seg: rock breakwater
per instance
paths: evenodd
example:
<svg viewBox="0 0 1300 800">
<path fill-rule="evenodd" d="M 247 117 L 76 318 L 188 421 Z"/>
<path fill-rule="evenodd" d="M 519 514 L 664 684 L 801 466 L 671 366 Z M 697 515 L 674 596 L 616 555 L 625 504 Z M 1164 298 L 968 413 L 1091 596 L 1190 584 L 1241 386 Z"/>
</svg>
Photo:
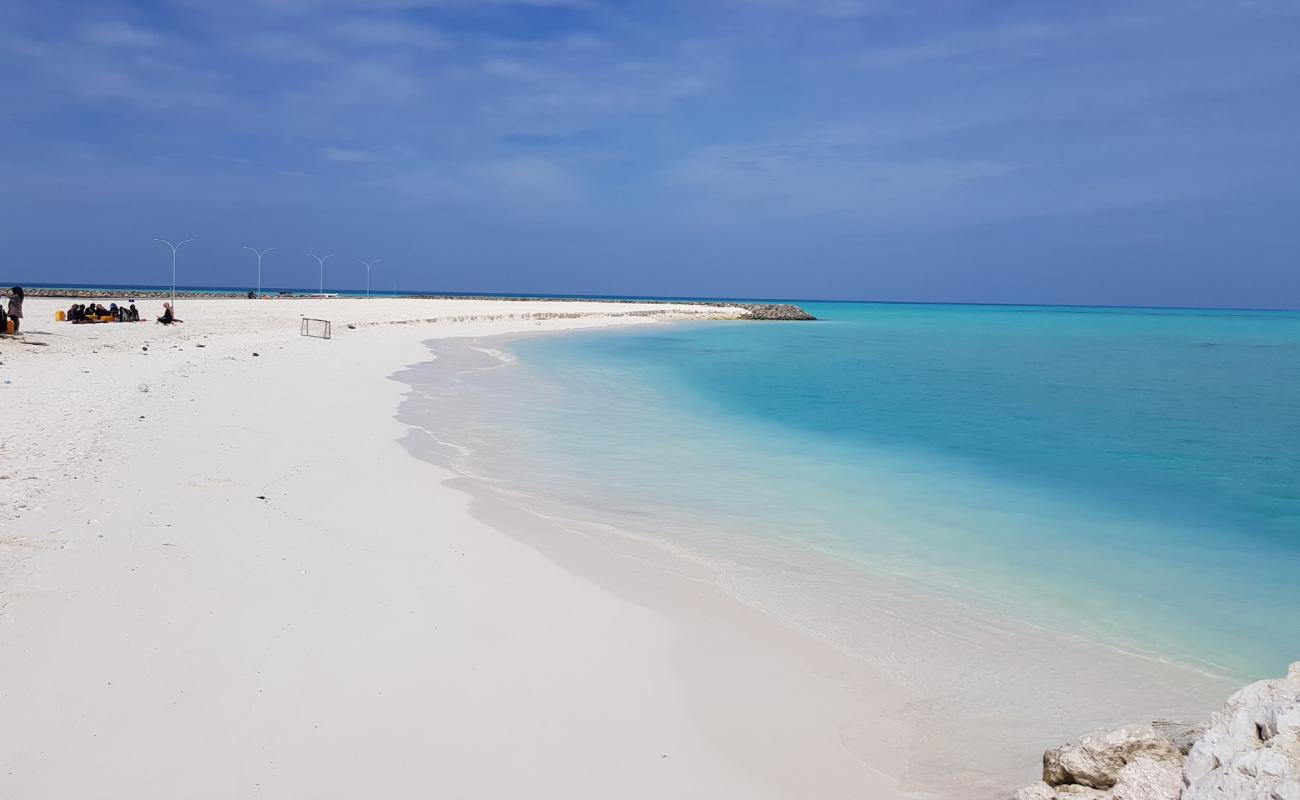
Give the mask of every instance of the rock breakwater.
<svg viewBox="0 0 1300 800">
<path fill-rule="evenodd" d="M 763 304 L 725 303 L 729 307 L 737 307 L 747 310 L 750 314 L 744 319 L 771 321 L 783 320 L 816 320 L 815 316 L 798 306 L 790 304 Z"/>
</svg>

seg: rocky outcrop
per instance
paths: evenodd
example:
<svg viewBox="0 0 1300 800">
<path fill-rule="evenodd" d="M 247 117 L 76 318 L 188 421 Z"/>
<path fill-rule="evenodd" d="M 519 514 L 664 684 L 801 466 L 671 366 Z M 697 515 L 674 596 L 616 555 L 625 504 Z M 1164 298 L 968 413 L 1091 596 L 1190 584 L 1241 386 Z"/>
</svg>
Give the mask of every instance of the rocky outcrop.
<svg viewBox="0 0 1300 800">
<path fill-rule="evenodd" d="M 1074 784 L 1095 789 L 1111 789 L 1118 781 L 1121 770 L 1127 765 L 1140 760 L 1181 765 L 1181 755 L 1170 741 L 1156 732 L 1150 725 L 1137 728 L 1125 728 L 1113 731 L 1093 733 L 1083 737 L 1080 741 L 1049 750 L 1044 755 L 1043 780 L 1051 786 Z"/>
<path fill-rule="evenodd" d="M 1291 666 L 1286 678 L 1255 683 L 1232 695 L 1223 709 L 1214 715 L 1205 733 L 1188 754 L 1184 768 L 1185 789 L 1182 800 L 1223 800 L 1227 798 L 1257 800 L 1300 800 L 1300 661 Z"/>
<path fill-rule="evenodd" d="M 1019 790 L 1015 800 L 1300 800 L 1300 662 L 1292 665 L 1286 678 L 1255 683 L 1234 694 L 1206 727 L 1159 721 L 1150 725 L 1089 734 L 1080 740 L 1044 752 L 1042 781 Z"/>
<path fill-rule="evenodd" d="M 1172 739 L 1149 725 L 1089 734 L 1079 741 L 1048 750 L 1043 756 L 1043 780 L 1018 792 L 1016 800 L 1064 800 L 1068 798 L 1087 798 L 1091 800 L 1166 800 L 1177 797 L 1182 784 L 1182 770 L 1184 755 Z"/>
</svg>

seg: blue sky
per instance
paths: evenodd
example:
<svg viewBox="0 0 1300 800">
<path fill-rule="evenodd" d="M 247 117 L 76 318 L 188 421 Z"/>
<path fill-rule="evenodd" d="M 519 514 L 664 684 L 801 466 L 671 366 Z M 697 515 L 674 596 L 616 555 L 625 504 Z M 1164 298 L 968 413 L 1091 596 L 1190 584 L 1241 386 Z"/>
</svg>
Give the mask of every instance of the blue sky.
<svg viewBox="0 0 1300 800">
<path fill-rule="evenodd" d="M 1279 0 L 1149 0 L 1070 2 L 846 0 L 153 0 L 146 2 L 0 1 L 0 226 L 1 282 L 167 282 L 170 255 L 153 237 L 197 239 L 181 252 L 181 284 L 252 285 L 255 259 L 240 246 L 279 247 L 265 259 L 267 285 L 315 287 L 318 269 L 305 252 L 334 253 L 326 288 L 359 288 L 366 274 L 355 258 L 376 259 L 374 286 L 453 290 L 1287 307 L 1300 307 L 1300 5 Z"/>
</svg>

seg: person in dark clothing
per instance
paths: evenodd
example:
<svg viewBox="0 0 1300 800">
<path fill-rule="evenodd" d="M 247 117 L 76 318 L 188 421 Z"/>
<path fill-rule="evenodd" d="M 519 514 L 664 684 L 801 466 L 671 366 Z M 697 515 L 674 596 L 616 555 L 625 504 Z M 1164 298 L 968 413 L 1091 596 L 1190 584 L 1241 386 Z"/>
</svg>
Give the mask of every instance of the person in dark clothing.
<svg viewBox="0 0 1300 800">
<path fill-rule="evenodd" d="M 10 297 L 8 303 L 8 316 L 12 321 L 14 333 L 18 333 L 23 315 L 22 308 L 25 293 L 21 286 L 13 286 L 10 291 Z"/>
<path fill-rule="evenodd" d="M 133 301 L 126 312 L 129 321 L 140 321 L 139 312 Z"/>
</svg>

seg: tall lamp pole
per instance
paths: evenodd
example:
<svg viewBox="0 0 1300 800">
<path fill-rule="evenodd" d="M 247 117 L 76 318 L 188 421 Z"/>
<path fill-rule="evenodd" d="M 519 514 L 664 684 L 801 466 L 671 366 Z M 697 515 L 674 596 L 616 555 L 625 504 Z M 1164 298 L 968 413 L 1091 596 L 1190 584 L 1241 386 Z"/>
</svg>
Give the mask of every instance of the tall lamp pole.
<svg viewBox="0 0 1300 800">
<path fill-rule="evenodd" d="M 174 245 L 169 241 L 155 237 L 154 241 L 162 243 L 166 245 L 171 249 L 172 255 L 172 274 L 171 297 L 171 303 L 174 310 L 175 304 L 176 272 L 177 252 L 181 246 L 195 240 L 191 239 L 184 240 Z"/>
<path fill-rule="evenodd" d="M 382 262 L 382 259 L 376 259 L 368 262 L 357 258 L 358 263 L 362 264 L 366 269 L 367 278 L 366 283 L 366 297 L 369 298 L 370 294 L 370 271 L 372 266 Z"/>
<path fill-rule="evenodd" d="M 256 255 L 258 263 L 257 278 L 257 289 L 256 294 L 259 299 L 261 296 L 261 288 L 262 260 L 264 255 L 277 249 L 273 247 L 259 251 L 247 245 L 242 248 L 248 250 Z"/>
<path fill-rule="evenodd" d="M 320 266 L 320 295 L 324 297 L 323 284 L 324 262 L 336 254 L 330 254 L 323 257 L 314 254 L 308 253 L 309 256 L 316 259 Z"/>
</svg>

